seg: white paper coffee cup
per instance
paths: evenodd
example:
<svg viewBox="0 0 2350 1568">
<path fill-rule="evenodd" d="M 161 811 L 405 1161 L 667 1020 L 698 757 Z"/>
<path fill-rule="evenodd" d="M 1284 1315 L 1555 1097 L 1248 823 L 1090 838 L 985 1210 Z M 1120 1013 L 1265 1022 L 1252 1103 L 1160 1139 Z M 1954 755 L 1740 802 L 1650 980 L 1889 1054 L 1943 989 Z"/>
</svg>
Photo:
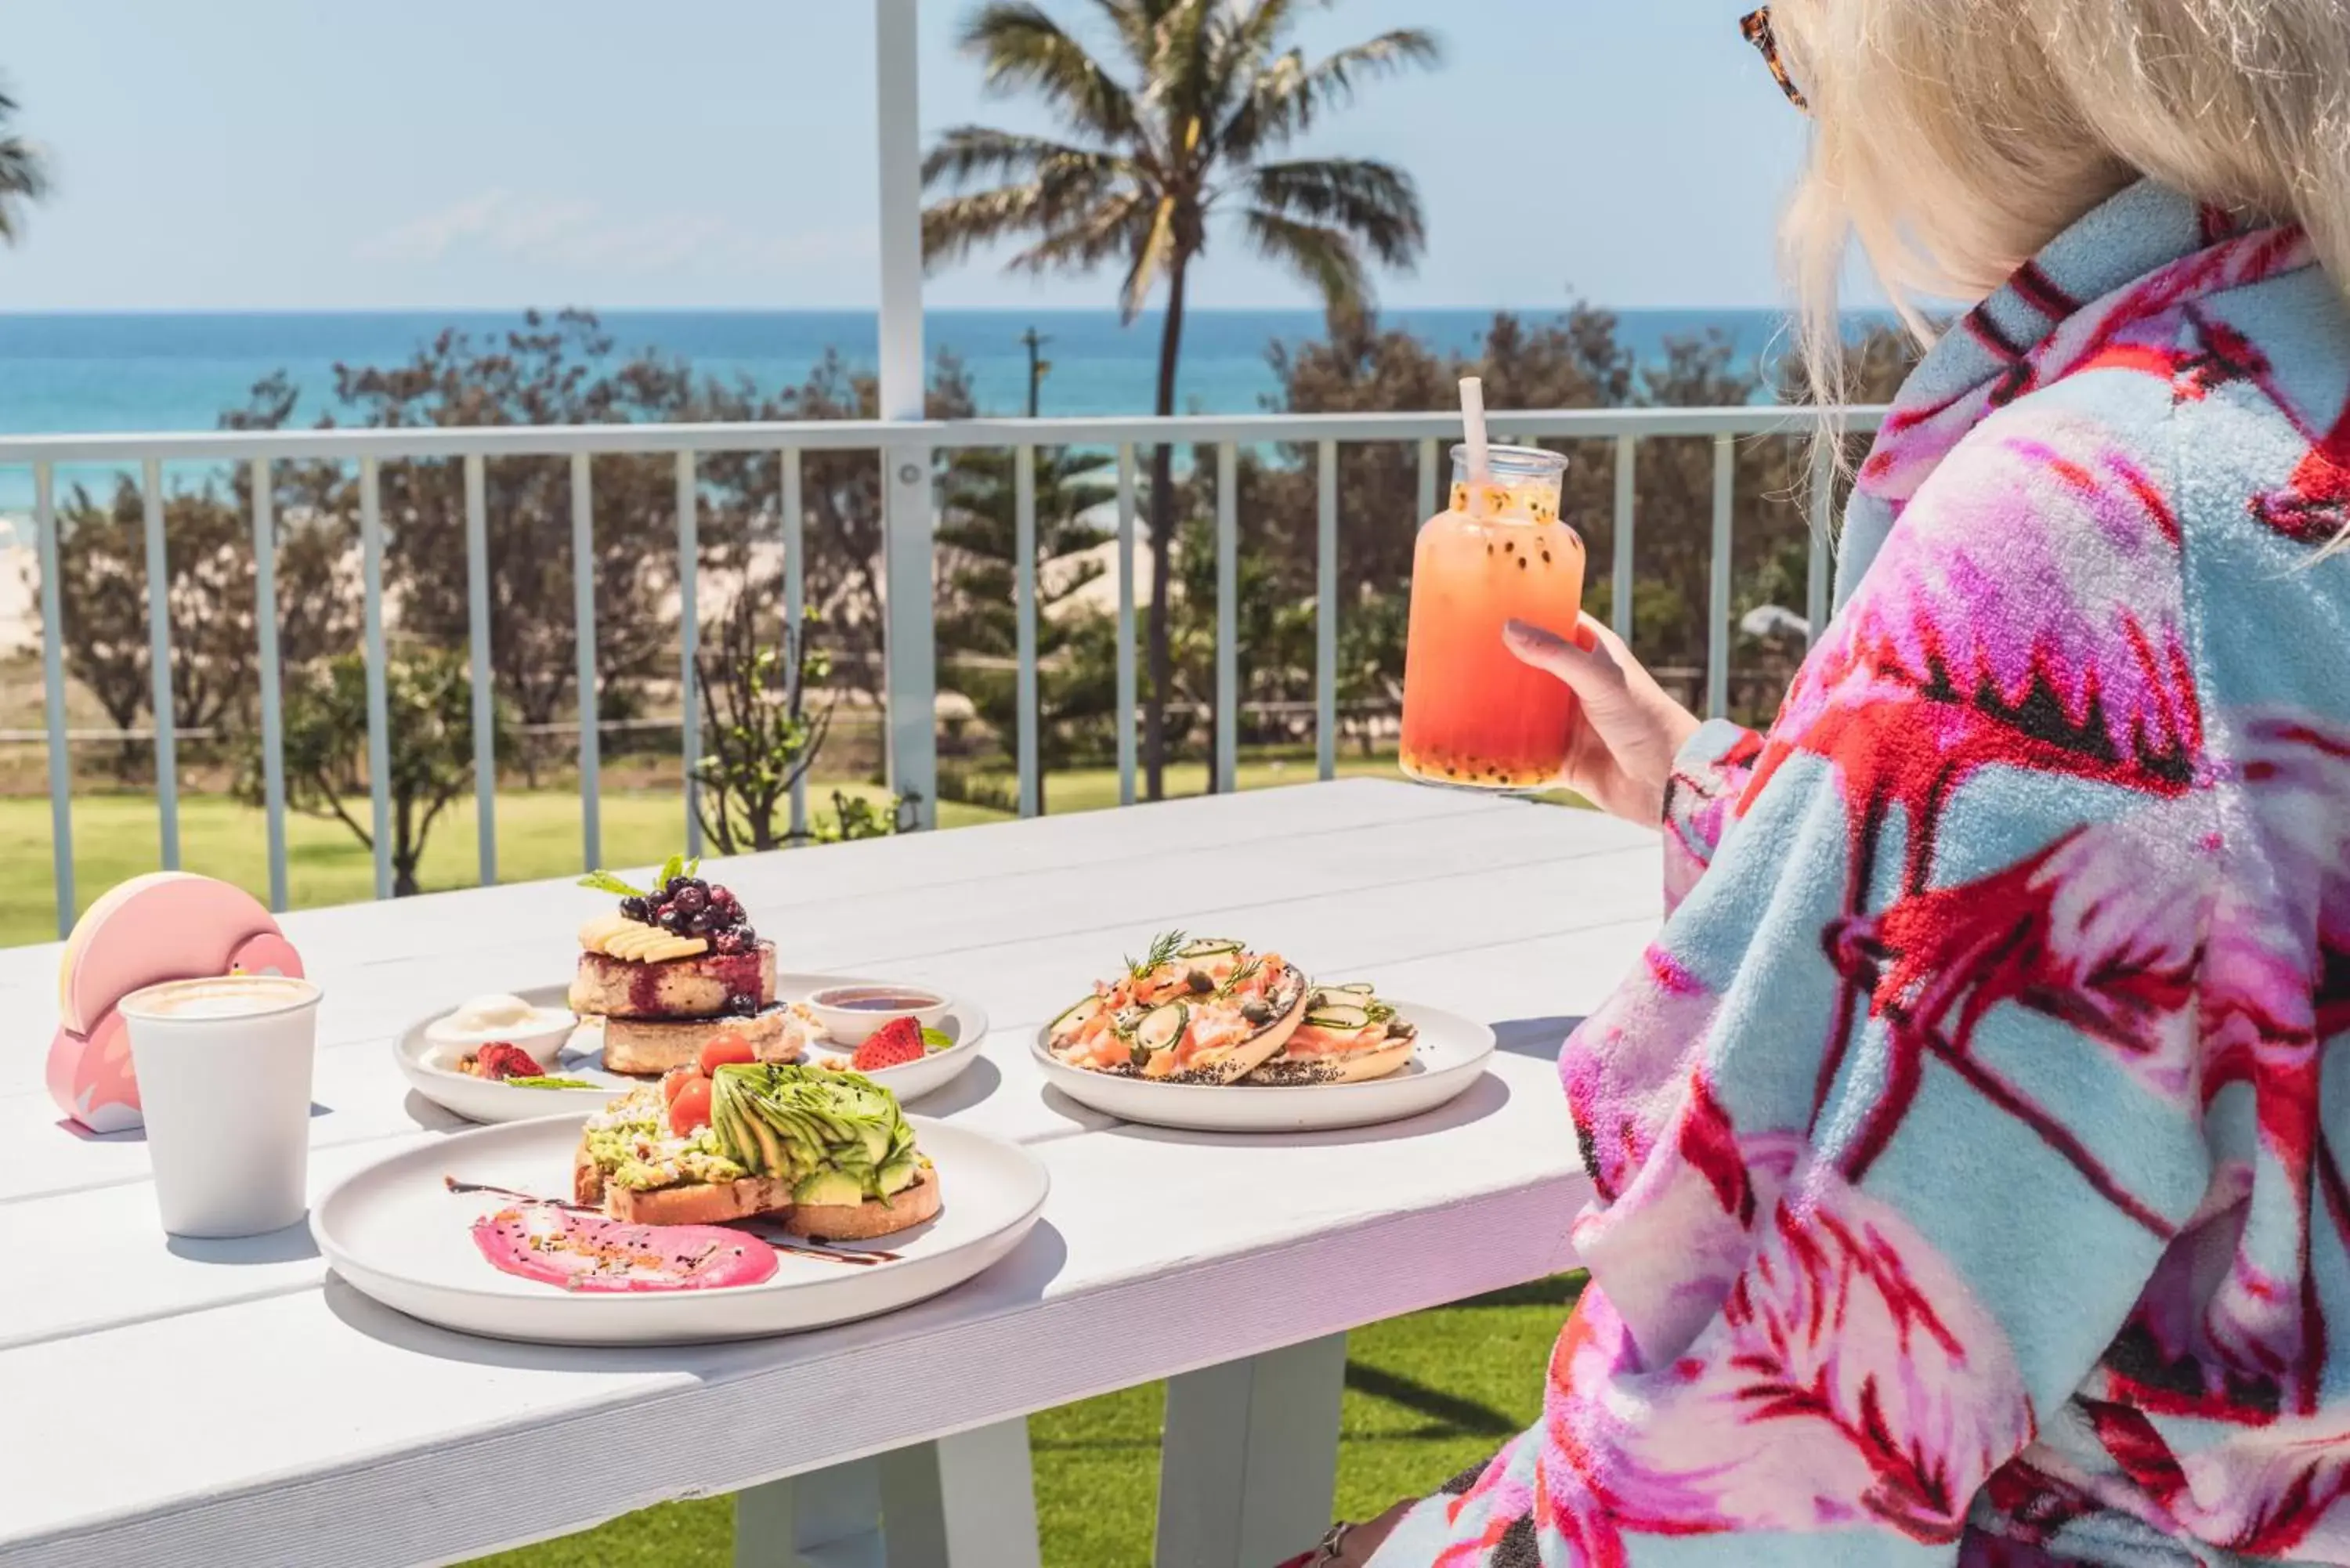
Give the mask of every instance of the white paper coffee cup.
<svg viewBox="0 0 2350 1568">
<path fill-rule="evenodd" d="M 307 980 L 266 975 L 232 976 L 164 982 L 132 992 L 116 1006 L 125 1021 L 163 1229 L 193 1239 L 265 1234 L 297 1222 L 306 1211 L 306 1183 L 318 987 Z"/>
</svg>

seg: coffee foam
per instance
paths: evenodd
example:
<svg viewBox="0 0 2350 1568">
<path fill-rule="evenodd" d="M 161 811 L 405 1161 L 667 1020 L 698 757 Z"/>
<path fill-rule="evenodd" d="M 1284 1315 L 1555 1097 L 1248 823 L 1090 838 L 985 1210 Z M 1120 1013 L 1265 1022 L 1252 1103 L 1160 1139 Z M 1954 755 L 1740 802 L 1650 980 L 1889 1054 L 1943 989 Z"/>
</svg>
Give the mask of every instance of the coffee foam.
<svg viewBox="0 0 2350 1568">
<path fill-rule="evenodd" d="M 267 975 L 231 976 L 162 982 L 132 993 L 117 1005 L 127 1015 L 154 1018 L 189 1019 L 255 1016 L 285 1011 L 317 1000 L 318 988 L 304 980 Z"/>
</svg>

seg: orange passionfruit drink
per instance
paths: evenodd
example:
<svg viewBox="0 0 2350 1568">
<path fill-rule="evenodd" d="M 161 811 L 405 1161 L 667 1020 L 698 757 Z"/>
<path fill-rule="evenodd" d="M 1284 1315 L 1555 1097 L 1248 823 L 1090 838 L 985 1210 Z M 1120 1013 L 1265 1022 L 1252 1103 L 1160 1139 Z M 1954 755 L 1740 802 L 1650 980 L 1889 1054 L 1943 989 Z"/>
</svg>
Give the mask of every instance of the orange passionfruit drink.
<svg viewBox="0 0 2350 1568">
<path fill-rule="evenodd" d="M 1411 586 L 1399 763 L 1409 776 L 1430 784 L 1492 790 L 1537 790 L 1554 785 L 1562 773 L 1575 703 L 1558 679 L 1518 661 L 1503 644 L 1503 628 L 1513 618 L 1574 637 L 1580 609 L 1586 553 L 1579 536 L 1559 518 L 1565 458 L 1540 449 L 1494 446 L 1487 449 L 1485 479 L 1472 484 L 1466 448 L 1455 447 L 1451 505 L 1419 529 Z"/>
</svg>

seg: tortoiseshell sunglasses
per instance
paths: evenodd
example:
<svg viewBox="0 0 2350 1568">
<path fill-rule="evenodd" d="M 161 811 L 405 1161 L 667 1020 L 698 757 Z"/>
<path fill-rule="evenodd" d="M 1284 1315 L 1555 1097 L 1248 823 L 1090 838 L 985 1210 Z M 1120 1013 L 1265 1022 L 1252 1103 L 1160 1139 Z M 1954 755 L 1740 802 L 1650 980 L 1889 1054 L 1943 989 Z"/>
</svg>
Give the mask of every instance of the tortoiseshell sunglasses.
<svg viewBox="0 0 2350 1568">
<path fill-rule="evenodd" d="M 1789 100 L 1800 110 L 1808 113 L 1809 103 L 1786 69 L 1772 24 L 1770 6 L 1764 5 L 1743 16 L 1740 24 L 1742 36 L 1761 52 L 1773 76 Z"/>
</svg>

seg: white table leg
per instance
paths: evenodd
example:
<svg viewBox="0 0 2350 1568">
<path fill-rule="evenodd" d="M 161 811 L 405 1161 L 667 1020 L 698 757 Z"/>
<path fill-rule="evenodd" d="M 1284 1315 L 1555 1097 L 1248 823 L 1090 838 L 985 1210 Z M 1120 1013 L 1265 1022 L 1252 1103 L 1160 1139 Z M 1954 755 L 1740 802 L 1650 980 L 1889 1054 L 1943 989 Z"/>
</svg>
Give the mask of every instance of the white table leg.
<svg viewBox="0 0 2350 1568">
<path fill-rule="evenodd" d="M 888 1568 L 1040 1568 L 1040 1556 L 1026 1419 L 1018 1418 L 884 1455 L 879 1461 Z"/>
<path fill-rule="evenodd" d="M 1157 1568 L 1263 1568 L 1309 1549 L 1329 1525 L 1334 1503 L 1346 1339 L 1340 1334 L 1173 1377 L 1168 1386 L 1155 1561 Z"/>
<path fill-rule="evenodd" d="M 1017 1419 L 879 1456 L 751 1488 L 735 1495 L 734 1568 L 1040 1568 L 1026 1420 Z"/>
</svg>

